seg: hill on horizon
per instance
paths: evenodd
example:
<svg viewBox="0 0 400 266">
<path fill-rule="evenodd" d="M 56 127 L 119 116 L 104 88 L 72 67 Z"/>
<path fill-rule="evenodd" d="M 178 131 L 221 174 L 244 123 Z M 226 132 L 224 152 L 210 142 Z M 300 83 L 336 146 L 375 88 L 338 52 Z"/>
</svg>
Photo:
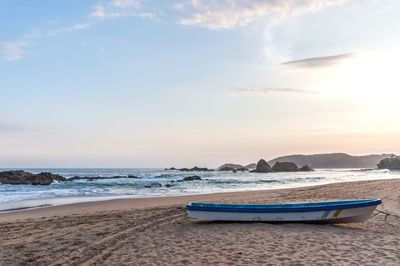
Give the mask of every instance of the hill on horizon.
<svg viewBox="0 0 400 266">
<path fill-rule="evenodd" d="M 283 156 L 273 159 L 267 162 L 272 166 L 277 162 L 292 162 L 299 166 L 307 165 L 313 168 L 377 168 L 377 165 L 381 160 L 392 156 L 394 154 L 375 154 L 360 156 L 354 156 L 344 153 L 331 153 L 327 154 L 300 155 L 293 155 Z"/>
<path fill-rule="evenodd" d="M 255 169 L 256 165 L 255 163 L 250 163 L 252 164 L 245 165 L 230 163 L 226 163 L 222 165 L 217 168 L 217 169 L 226 168 L 224 167 L 235 169 L 239 169 L 244 168 L 251 169 L 249 170 Z"/>
</svg>

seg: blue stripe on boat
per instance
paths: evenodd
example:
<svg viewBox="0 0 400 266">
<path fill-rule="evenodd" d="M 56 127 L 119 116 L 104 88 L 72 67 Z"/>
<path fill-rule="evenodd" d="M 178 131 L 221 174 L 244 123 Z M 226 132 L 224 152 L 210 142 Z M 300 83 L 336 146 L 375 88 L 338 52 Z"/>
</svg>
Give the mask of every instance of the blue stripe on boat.
<svg viewBox="0 0 400 266">
<path fill-rule="evenodd" d="M 341 209 L 347 209 L 364 207 L 377 205 L 381 204 L 381 199 L 368 199 L 366 200 L 336 201 L 326 202 L 306 203 L 284 204 L 228 204 L 206 203 L 198 203 L 192 202 L 186 205 L 187 210 L 196 211 L 203 211 L 226 212 L 237 212 L 260 213 L 274 213 L 297 212 L 302 212 L 325 211 Z"/>
</svg>

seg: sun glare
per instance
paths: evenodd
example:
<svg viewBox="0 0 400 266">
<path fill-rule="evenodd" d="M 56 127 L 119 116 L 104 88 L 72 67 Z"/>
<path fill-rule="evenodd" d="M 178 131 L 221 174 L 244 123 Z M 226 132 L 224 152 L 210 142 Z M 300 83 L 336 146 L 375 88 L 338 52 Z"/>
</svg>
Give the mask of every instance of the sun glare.
<svg viewBox="0 0 400 266">
<path fill-rule="evenodd" d="M 385 101 L 390 101 L 397 100 L 400 95 L 400 91 L 397 73 L 400 66 L 400 49 L 381 52 L 374 51 L 358 53 L 355 57 L 338 68 L 340 81 L 342 85 L 347 91 L 355 96 L 375 101 L 385 99 Z"/>
</svg>

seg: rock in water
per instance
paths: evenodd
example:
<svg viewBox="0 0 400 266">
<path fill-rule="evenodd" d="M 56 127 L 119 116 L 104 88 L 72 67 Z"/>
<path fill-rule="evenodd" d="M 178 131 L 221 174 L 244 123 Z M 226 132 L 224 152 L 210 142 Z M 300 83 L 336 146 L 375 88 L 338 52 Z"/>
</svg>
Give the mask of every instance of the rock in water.
<svg viewBox="0 0 400 266">
<path fill-rule="evenodd" d="M 0 182 L 3 184 L 10 184 L 14 185 L 19 184 L 30 184 L 29 180 L 33 174 L 26 172 L 22 170 L 17 170 L 19 171 L 5 171 L 0 173 Z"/>
<path fill-rule="evenodd" d="M 191 171 L 214 171 L 214 169 L 202 168 L 196 166 L 192 168 L 184 168 L 178 169 L 176 170 L 188 172 Z"/>
<path fill-rule="evenodd" d="M 292 162 L 276 162 L 272 168 L 273 171 L 276 172 L 294 172 L 298 171 L 298 168 L 296 164 Z"/>
<path fill-rule="evenodd" d="M 46 172 L 41 173 L 37 174 L 36 175 L 22 170 L 17 170 L 19 171 L 8 171 L 0 172 L 0 182 L 3 184 L 9 184 L 16 185 L 21 184 L 44 185 L 48 185 L 52 183 L 54 181 L 66 181 L 66 179 L 62 176 Z"/>
<path fill-rule="evenodd" d="M 132 175 L 128 175 L 127 179 L 128 178 L 135 179 L 142 179 L 140 177 Z"/>
<path fill-rule="evenodd" d="M 33 175 L 33 179 L 31 180 L 31 184 L 34 185 L 48 185 L 52 183 L 54 181 L 65 181 L 67 180 L 63 177 L 59 175 L 50 173 L 48 172 L 43 172 L 35 175 Z"/>
<path fill-rule="evenodd" d="M 182 179 L 183 180 L 178 180 L 177 182 L 192 181 L 198 180 L 202 180 L 201 177 L 197 176 L 189 176 Z"/>
<path fill-rule="evenodd" d="M 227 163 L 224 164 L 217 168 L 218 171 L 221 171 L 221 169 L 232 169 L 231 171 L 235 170 L 239 168 L 243 168 L 243 166 L 239 164 Z M 229 171 L 231 170 L 227 170 L 225 171 Z"/>
<path fill-rule="evenodd" d="M 250 172 L 263 173 L 268 173 L 273 171 L 272 169 L 267 162 L 263 159 L 259 160 L 258 162 L 255 170 L 254 170 Z"/>
<path fill-rule="evenodd" d="M 307 165 L 305 165 L 303 166 L 297 170 L 300 171 L 304 171 L 302 172 L 310 171 L 314 171 L 314 169 L 313 169 Z"/>
</svg>

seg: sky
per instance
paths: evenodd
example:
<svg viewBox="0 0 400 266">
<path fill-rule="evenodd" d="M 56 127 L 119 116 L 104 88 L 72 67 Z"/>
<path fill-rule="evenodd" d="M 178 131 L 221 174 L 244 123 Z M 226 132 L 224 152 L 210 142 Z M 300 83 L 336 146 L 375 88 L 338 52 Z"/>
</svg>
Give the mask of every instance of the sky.
<svg viewBox="0 0 400 266">
<path fill-rule="evenodd" d="M 357 155 L 376 153 L 400 153 L 400 79 L 400 0 L 177 0 L 173 1 L 137 0 L 40 0 L 1 0 L 0 8 L 0 167 L 183 167 L 200 166 L 215 167 L 226 162 L 246 164 L 283 155 L 341 152 Z"/>
</svg>

